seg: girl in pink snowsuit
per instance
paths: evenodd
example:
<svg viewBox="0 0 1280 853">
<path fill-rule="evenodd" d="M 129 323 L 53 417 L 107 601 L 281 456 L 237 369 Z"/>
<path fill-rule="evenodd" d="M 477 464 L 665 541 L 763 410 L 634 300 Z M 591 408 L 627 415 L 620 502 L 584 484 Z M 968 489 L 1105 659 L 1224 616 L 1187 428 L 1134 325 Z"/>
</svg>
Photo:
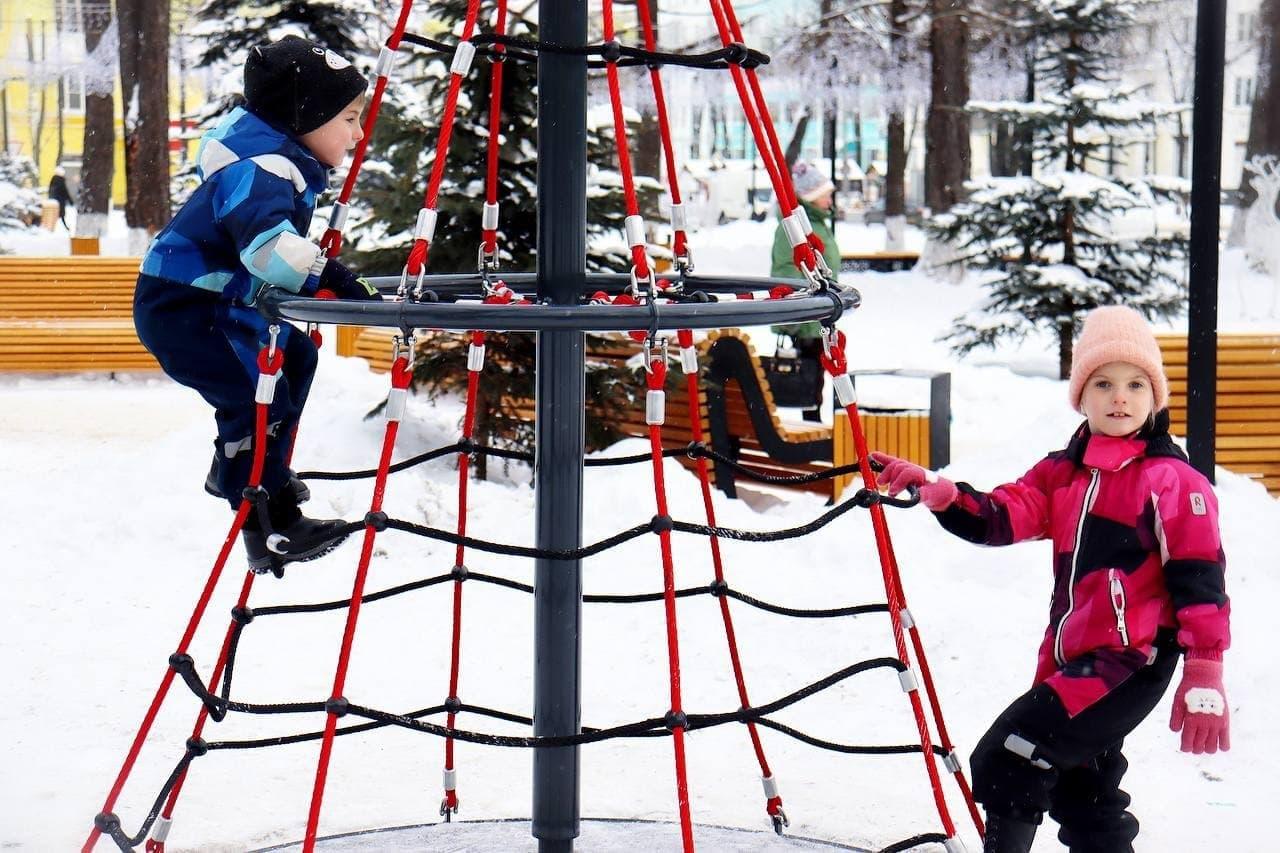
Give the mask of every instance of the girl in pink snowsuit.
<svg viewBox="0 0 1280 853">
<path fill-rule="evenodd" d="M 1054 593 L 1033 687 L 1007 707 L 980 741 L 972 758 L 974 796 L 987 809 L 986 853 L 1027 853 L 1045 811 L 1060 824 L 1059 838 L 1074 853 L 1130 853 L 1139 827 L 1119 783 L 1128 765 L 1121 751 L 1123 740 L 1155 707 L 1173 677 L 1178 657 L 1185 655 L 1182 679 L 1174 700 L 1171 729 L 1182 732 L 1182 751 L 1198 753 L 1229 749 L 1228 710 L 1222 681 L 1223 653 L 1229 645 L 1229 609 L 1214 492 L 1168 435 L 1168 385 L 1155 337 L 1142 316 L 1129 308 L 1098 307 L 1087 316 L 1074 355 L 1069 388 L 1072 405 L 1087 417 L 1064 450 L 1052 452 L 1015 482 L 984 493 L 885 454 L 872 455 L 886 466 L 882 477 L 892 495 L 913 484 L 945 529 L 974 543 L 995 546 L 1046 538 L 1053 542 Z"/>
</svg>

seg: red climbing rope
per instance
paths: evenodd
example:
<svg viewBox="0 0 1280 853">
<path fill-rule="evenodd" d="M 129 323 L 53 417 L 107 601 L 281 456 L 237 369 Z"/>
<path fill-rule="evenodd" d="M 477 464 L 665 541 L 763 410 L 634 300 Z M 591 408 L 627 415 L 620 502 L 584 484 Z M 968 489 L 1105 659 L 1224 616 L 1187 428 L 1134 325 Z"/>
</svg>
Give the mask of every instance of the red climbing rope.
<svg viewBox="0 0 1280 853">
<path fill-rule="evenodd" d="M 412 339 L 406 345 L 407 354 L 396 354 L 391 370 L 392 388 L 385 408 L 387 423 L 369 513 L 366 517 L 362 548 L 356 573 L 339 656 L 327 710 L 326 721 L 311 802 L 304 844 L 304 853 L 312 853 L 315 847 L 320 812 L 338 718 L 345 714 L 343 692 L 356 627 L 375 540 L 385 518 L 381 510 L 390 465 L 400 421 L 404 413 L 411 374 Z"/>
<path fill-rule="evenodd" d="M 897 655 L 904 668 L 900 674 L 903 688 L 909 698 L 918 729 L 921 747 L 937 810 L 947 838 L 955 838 L 956 832 L 943 792 L 928 725 L 904 637 L 903 617 L 906 612 L 899 579 L 893 570 L 895 560 L 883 506 L 876 502 L 870 508 L 873 531 L 880 560 Z M 878 488 L 858 410 L 844 350 L 845 336 L 843 332 L 825 333 L 823 354 L 820 358 L 824 367 L 831 376 L 838 402 L 846 411 L 865 488 L 873 492 Z"/>
<path fill-rule="evenodd" d="M 665 351 L 652 352 L 648 342 L 644 354 L 647 377 L 646 418 L 648 423 L 664 586 L 664 607 L 666 620 L 671 706 L 669 722 L 673 737 L 678 805 L 684 853 L 691 853 L 694 849 L 687 780 L 684 738 L 684 717 L 681 700 L 679 647 L 675 598 L 674 566 L 671 546 L 670 521 L 663 470 L 662 425 L 664 421 L 666 364 Z"/>
<path fill-rule="evenodd" d="M 189 771 L 189 765 L 181 773 L 169 795 L 158 819 L 145 846 L 146 853 L 164 853 L 166 840 L 171 827 L 173 814 Z M 221 679 L 227 663 L 237 628 L 237 619 L 233 616 L 225 635 L 216 664 L 208 683 L 212 689 Z M 251 571 L 246 573 L 233 614 L 246 611 L 250 593 L 257 575 Z M 208 706 L 201 704 L 190 738 L 194 740 L 201 737 L 210 713 Z"/>
<path fill-rule="evenodd" d="M 918 626 L 910 611 L 895 554 L 892 558 L 890 570 L 902 607 L 907 630 L 911 638 L 915 659 L 920 669 L 941 746 L 947 753 L 944 764 L 953 775 L 979 836 L 985 838 L 985 827 L 955 747 L 947 729 Z"/>
<path fill-rule="evenodd" d="M 345 223 L 348 205 L 369 144 L 394 62 L 394 56 L 400 45 L 414 0 L 402 0 L 400 12 L 391 36 L 381 51 L 375 68 L 376 80 L 373 93 L 368 104 L 363 129 L 363 136 L 353 153 L 353 163 L 347 175 L 338 199 L 331 212 L 328 227 L 320 242 L 323 253 L 329 257 L 336 257 L 340 254 L 342 245 L 342 233 Z"/>
<path fill-rule="evenodd" d="M 464 545 L 460 541 L 455 550 L 451 642 L 451 664 L 447 700 L 447 728 L 454 729 L 457 713 L 451 706 L 458 701 L 463 584 L 466 570 Z M 462 429 L 462 439 L 465 445 L 473 441 L 479 380 L 483 367 L 485 352 L 485 336 L 483 332 L 471 332 L 467 366 L 468 372 L 466 406 Z M 448 736 L 445 740 L 444 796 L 439 813 L 448 820 L 458 809 L 454 760 L 454 739 Z M 458 453 L 458 485 L 457 534 L 460 539 L 466 535 L 470 452 L 465 449 Z"/>
<path fill-rule="evenodd" d="M 276 336 L 273 331 L 270 343 L 261 350 L 258 357 L 260 374 L 257 398 L 253 455 L 249 484 L 252 488 L 259 486 L 265 462 L 268 410 L 284 360 L 284 350 L 276 346 Z M 246 519 L 254 507 L 248 498 L 242 500 L 174 655 L 185 655 L 192 641 Z M 102 815 L 110 814 L 130 774 L 176 674 L 177 670 L 171 664 L 165 673 L 101 810 Z M 86 853 L 92 850 L 103 831 L 96 822 L 82 849 Z"/>
<path fill-rule="evenodd" d="M 650 65 L 650 78 L 654 96 L 660 136 L 663 148 L 672 207 L 671 212 L 674 262 L 677 268 L 687 271 L 693 269 L 686 230 L 687 224 L 680 191 L 677 167 L 659 65 Z M 642 25 L 646 49 L 650 51 L 656 51 L 656 38 L 651 18 L 648 0 L 637 0 L 637 13 Z"/>
<path fill-rule="evenodd" d="M 812 259 L 817 265 L 817 269 L 829 276 L 833 273 L 827 266 L 823 258 L 824 245 L 813 229 L 806 212 L 797 199 L 790 172 L 786 167 L 786 159 L 757 74 L 754 68 L 746 67 L 745 76 L 753 96 L 757 112 L 765 127 L 773 156 L 778 167 L 786 193 L 789 207 L 795 210 L 800 222 L 805 239 L 814 254 Z M 734 41 L 740 44 L 744 42 L 743 34 L 732 4 L 732 0 L 717 0 L 722 3 L 725 17 Z M 800 260 L 808 260 L 803 253 L 795 252 L 796 264 L 803 270 Z"/>
<path fill-rule="evenodd" d="M 497 239 L 498 215 L 498 170 L 502 109 L 502 86 L 505 48 L 498 44 L 493 46 L 494 56 L 491 65 L 489 122 L 489 136 L 487 142 L 486 198 L 482 213 L 482 244 L 480 252 L 480 265 L 483 270 L 497 267 L 498 253 Z M 498 0 L 496 20 L 494 31 L 500 37 L 506 33 L 507 0 Z"/>
<path fill-rule="evenodd" d="M 703 444 L 705 440 L 699 408 L 699 367 L 691 330 L 679 330 L 678 341 L 681 348 L 681 361 L 686 380 L 690 422 L 692 426 L 693 442 Z M 778 831 L 789 824 L 777 786 L 765 754 L 756 723 L 747 722 L 748 733 L 760 768 L 766 796 L 766 810 Z M 731 662 L 742 708 L 751 707 L 727 595 L 718 597 Z M 708 528 L 717 528 L 717 524 L 712 494 L 709 470 L 705 456 L 700 455 L 695 459 Z M 716 584 L 721 587 L 726 583 L 718 536 L 712 535 L 708 538 L 713 564 Z"/>
<path fill-rule="evenodd" d="M 617 65 L 617 61 L 621 54 L 617 50 L 605 53 L 607 81 L 612 109 L 619 166 L 623 184 L 626 213 L 625 230 L 632 257 L 634 277 L 638 281 L 647 281 L 650 277 L 643 223 L 640 214 L 631 163 Z M 612 0 L 603 0 L 603 34 L 606 45 L 617 46 L 614 28 Z"/>
<path fill-rule="evenodd" d="M 749 92 L 748 77 L 752 92 L 760 92 L 754 69 L 744 69 L 736 64 L 731 64 L 729 69 L 758 152 L 771 181 L 780 210 L 784 227 L 793 249 L 793 260 L 806 279 L 816 283 L 820 254 L 815 257 L 814 248 L 805 235 L 803 208 L 797 208 L 788 170 L 780 148 L 772 144 L 777 138 L 762 95 L 757 99 Z M 724 47 L 741 44 L 741 31 L 737 27 L 727 0 L 708 0 Z"/>
<path fill-rule="evenodd" d="M 470 40 L 474 36 L 480 0 L 468 0 L 463 30 L 450 66 L 450 78 L 431 175 L 415 228 L 414 241 L 406 263 L 406 274 L 417 276 L 421 274 L 428 259 L 430 244 L 434 236 L 437 214 L 438 195 L 448 157 L 461 83 L 468 73 L 475 54 L 475 47 Z"/>
</svg>

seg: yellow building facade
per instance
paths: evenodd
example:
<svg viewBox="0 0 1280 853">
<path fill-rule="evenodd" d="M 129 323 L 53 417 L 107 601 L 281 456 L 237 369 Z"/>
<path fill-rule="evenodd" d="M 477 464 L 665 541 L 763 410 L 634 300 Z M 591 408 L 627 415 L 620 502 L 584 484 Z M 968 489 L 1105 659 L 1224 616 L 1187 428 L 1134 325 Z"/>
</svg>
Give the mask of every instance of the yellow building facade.
<svg viewBox="0 0 1280 853">
<path fill-rule="evenodd" d="M 112 199 L 115 206 L 123 206 L 126 192 L 124 162 L 122 103 L 117 57 L 113 50 L 108 58 L 86 56 L 82 23 L 83 13 L 110 15 L 110 3 L 97 0 L 0 0 L 0 115 L 4 149 L 11 154 L 30 157 L 37 165 L 41 188 L 46 188 L 56 166 L 64 165 L 73 188 L 78 186 L 85 125 L 86 73 L 102 76 L 106 69 L 113 80 L 115 142 Z M 170 150 L 175 168 L 185 148 L 187 156 L 194 156 L 196 142 L 181 140 L 180 117 L 184 109 L 189 114 L 203 103 L 205 95 L 198 75 L 189 73 L 179 82 L 177 63 L 170 63 Z M 186 2 L 174 2 L 171 7 L 172 31 L 177 33 L 187 12 Z"/>
</svg>

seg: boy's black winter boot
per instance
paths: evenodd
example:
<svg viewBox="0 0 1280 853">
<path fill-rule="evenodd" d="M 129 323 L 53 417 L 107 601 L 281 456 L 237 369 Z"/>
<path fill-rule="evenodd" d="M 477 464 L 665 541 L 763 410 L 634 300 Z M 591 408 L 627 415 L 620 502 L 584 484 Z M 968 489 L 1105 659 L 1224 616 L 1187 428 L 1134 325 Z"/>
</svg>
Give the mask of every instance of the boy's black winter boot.
<svg viewBox="0 0 1280 853">
<path fill-rule="evenodd" d="M 1030 853 L 1039 823 L 1005 815 L 987 813 L 986 830 L 983 849 L 984 853 Z"/>
<path fill-rule="evenodd" d="M 209 494 L 215 497 L 226 499 L 218 484 L 221 465 L 221 457 L 216 449 L 204 485 L 204 490 Z M 295 495 L 295 499 L 298 504 L 304 503 L 310 499 L 311 495 L 309 488 L 294 472 L 290 471 L 290 477 L 285 488 L 291 489 Z"/>
<path fill-rule="evenodd" d="M 282 575 L 283 565 L 290 562 L 305 562 L 325 555 L 338 546 L 347 536 L 340 530 L 347 523 L 342 519 L 311 519 L 301 514 L 294 492 L 287 485 L 267 500 L 267 530 L 258 511 L 252 511 L 241 531 L 251 570 L 258 573 L 272 572 L 278 576 Z"/>
</svg>

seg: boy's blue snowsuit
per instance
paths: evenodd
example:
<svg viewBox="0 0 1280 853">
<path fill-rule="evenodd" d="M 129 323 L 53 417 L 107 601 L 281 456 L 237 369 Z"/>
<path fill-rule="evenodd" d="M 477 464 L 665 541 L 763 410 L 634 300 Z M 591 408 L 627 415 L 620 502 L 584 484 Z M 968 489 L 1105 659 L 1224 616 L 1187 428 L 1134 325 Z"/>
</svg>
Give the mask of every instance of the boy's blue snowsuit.
<svg viewBox="0 0 1280 853">
<path fill-rule="evenodd" d="M 134 300 L 134 320 L 140 338 L 168 375 L 199 392 L 216 410 L 219 491 L 237 507 L 251 469 L 259 351 L 267 339 L 267 321 L 249 305 L 266 283 L 309 295 L 316 287 L 309 275 L 320 248 L 306 239 L 318 194 L 327 188 L 328 170 L 297 141 L 242 108 L 236 108 L 200 141 L 197 172 L 203 181 L 167 227 L 156 236 L 143 260 Z M 306 400 L 318 358 L 314 344 L 296 328 L 283 323 L 277 345 L 284 349 L 284 368 L 269 415 L 270 433 L 261 485 L 272 495 L 291 477 L 286 462 L 294 429 Z"/>
</svg>

